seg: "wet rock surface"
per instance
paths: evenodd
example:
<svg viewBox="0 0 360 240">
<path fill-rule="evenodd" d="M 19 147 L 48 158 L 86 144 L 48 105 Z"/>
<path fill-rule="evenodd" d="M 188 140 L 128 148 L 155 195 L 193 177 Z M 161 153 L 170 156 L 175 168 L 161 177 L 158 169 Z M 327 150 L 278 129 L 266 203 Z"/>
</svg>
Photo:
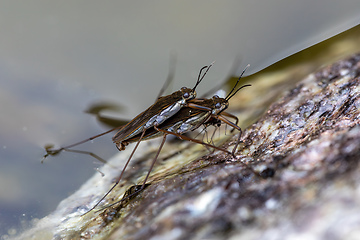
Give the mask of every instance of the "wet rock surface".
<svg viewBox="0 0 360 240">
<path fill-rule="evenodd" d="M 104 210 L 80 216 L 94 205 L 107 190 L 119 172 L 119 167 L 112 161 L 101 170 L 105 173 L 105 178 L 94 177 L 76 193 L 61 204 L 55 213 L 40 221 L 35 229 L 28 231 L 26 236 L 51 236 L 56 239 L 258 239 L 288 239 L 292 237 L 307 239 L 351 239 L 360 234 L 360 177 L 359 172 L 360 146 L 360 53 L 324 68 L 300 81 L 280 99 L 270 106 L 265 114 L 243 131 L 242 141 L 236 153 L 236 158 L 219 151 L 209 153 L 200 146 L 178 143 L 182 150 L 164 149 L 167 155 L 160 159 L 149 180 L 145 189 L 127 200 Z M 135 158 L 120 187 L 111 193 L 106 204 L 118 201 L 126 191 L 133 192 L 144 176 L 156 149 L 156 144 Z M 226 140 L 223 147 L 231 150 L 235 144 L 237 137 Z M 128 152 L 120 156 L 125 159 Z"/>
</svg>

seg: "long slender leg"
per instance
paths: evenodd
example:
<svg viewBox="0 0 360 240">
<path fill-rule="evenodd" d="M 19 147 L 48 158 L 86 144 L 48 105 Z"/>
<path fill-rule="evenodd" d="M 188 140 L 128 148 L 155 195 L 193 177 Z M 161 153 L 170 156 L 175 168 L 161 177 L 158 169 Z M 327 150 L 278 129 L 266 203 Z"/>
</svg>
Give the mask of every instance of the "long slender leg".
<svg viewBox="0 0 360 240">
<path fill-rule="evenodd" d="M 166 140 L 167 134 L 164 134 L 163 139 L 160 146 L 154 159 L 146 176 L 142 186 L 140 190 L 139 191 L 143 189 L 150 174 L 160 153 L 160 151 L 161 151 Z"/>
<path fill-rule="evenodd" d="M 131 154 L 123 168 L 123 169 L 120 175 L 117 179 L 115 183 L 110 189 L 95 205 L 88 211 L 84 214 L 82 215 L 84 215 L 96 208 L 109 194 L 118 184 L 120 181 L 130 161 L 134 154 L 142 139 L 145 134 L 145 132 L 144 130 L 140 138 L 134 148 Z"/>
<path fill-rule="evenodd" d="M 124 201 L 125 200 L 131 197 L 144 189 L 147 180 L 150 175 L 151 172 L 162 149 L 166 139 L 167 135 L 168 134 L 164 134 L 163 139 L 155 157 L 150 167 L 143 183 L 139 189 L 123 198 L 120 200 L 105 207 L 101 209 L 100 210 L 100 211 L 104 209 L 112 206 Z M 113 186 L 110 191 L 115 187 Z M 93 208 L 90 210 L 91 211 Z"/>
<path fill-rule="evenodd" d="M 220 132 L 219 127 L 217 126 L 215 126 L 215 128 L 212 134 L 210 140 L 210 142 L 213 146 L 215 144 L 213 140 L 217 130 L 219 130 L 219 134 Z"/>
<path fill-rule="evenodd" d="M 162 129 L 159 128 L 155 126 L 153 127 L 158 131 L 164 132 L 165 134 L 169 134 L 174 135 L 183 140 L 185 140 L 193 142 L 216 149 L 224 152 L 229 154 L 233 154 L 225 149 L 209 144 L 199 140 L 188 137 L 187 136 L 172 132 Z"/>
<path fill-rule="evenodd" d="M 212 145 L 216 145 L 215 144 L 213 140 L 216 133 L 218 129 L 218 126 L 215 124 L 211 124 L 209 125 L 213 125 L 215 128 L 211 135 L 211 137 L 209 134 L 207 130 L 208 124 L 207 126 L 205 123 L 204 128 L 199 134 L 194 137 L 196 139 L 198 135 L 199 135 L 204 132 L 204 133 L 206 137 L 206 142 Z M 208 152 L 213 153 L 215 149 L 213 148 L 210 149 L 208 146 L 204 146 L 210 151 Z M 204 142 L 204 137 L 202 139 Z M 210 137 L 210 141 L 209 139 Z"/>
<path fill-rule="evenodd" d="M 180 138 L 181 139 L 186 140 L 197 143 L 213 148 L 224 152 L 230 154 L 235 158 L 234 152 L 235 153 L 234 149 L 236 149 L 240 140 L 241 136 L 241 128 L 229 121 L 227 119 L 220 116 L 218 116 L 222 121 L 224 118 L 226 124 L 228 124 L 233 127 L 234 127 L 240 131 L 240 133 L 237 144 L 236 145 L 232 152 L 230 152 L 225 149 L 209 144 L 203 142 L 199 140 L 190 138 L 186 136 L 171 132 L 155 127 L 154 128 L 159 131 L 163 132 L 166 134 L 171 134 L 176 136 Z M 260 174 L 255 171 L 250 167 L 246 164 L 240 161 L 241 164 L 252 172 L 257 176 L 261 177 Z"/>
<path fill-rule="evenodd" d="M 231 153 L 231 154 L 235 159 L 235 154 L 238 146 L 241 140 L 242 132 L 241 128 L 227 119 L 221 115 L 216 115 L 218 116 L 213 116 L 216 118 L 220 120 L 226 124 L 229 125 L 235 129 L 237 129 L 239 131 L 239 135 L 238 140 L 233 149 Z M 257 176 L 262 177 L 260 174 L 255 171 L 250 167 L 246 164 L 241 161 L 239 162 L 243 165 L 253 173 Z"/>
<path fill-rule="evenodd" d="M 187 103 L 187 107 L 189 107 L 195 109 L 207 111 L 211 111 L 212 109 L 208 107 L 199 105 L 194 103 Z"/>
<path fill-rule="evenodd" d="M 235 129 L 237 129 L 239 131 L 239 135 L 238 140 L 232 151 L 232 155 L 235 156 L 235 153 L 238 146 L 239 145 L 242 134 L 242 132 L 241 128 L 224 117 L 220 115 L 216 117 L 225 123 L 229 125 Z"/>
<path fill-rule="evenodd" d="M 235 125 L 237 125 L 239 120 L 238 117 L 237 117 L 234 115 L 226 112 L 222 112 L 221 115 L 231 118 L 235 119 Z"/>
<path fill-rule="evenodd" d="M 241 141 L 242 131 L 240 128 L 239 136 L 237 141 L 232 151 L 232 152 L 234 156 L 236 152 L 239 144 L 240 144 Z"/>
<path fill-rule="evenodd" d="M 79 145 L 97 138 L 107 134 L 113 131 L 122 127 L 121 125 L 120 127 L 118 127 L 114 128 L 102 133 L 89 138 L 75 143 L 67 146 L 62 147 L 58 149 L 45 148 L 47 154 L 43 156 L 43 158 L 42 162 L 43 162 L 45 158 L 51 155 L 51 156 L 55 155 L 64 150 L 66 150 L 75 146 Z"/>
<path fill-rule="evenodd" d="M 209 142 L 207 128 L 207 126 L 206 126 L 194 137 L 195 139 L 201 134 L 203 134 L 202 141 L 204 142 L 205 137 L 206 138 L 206 142 Z M 211 149 L 207 146 L 205 146 L 209 152 L 210 153 L 212 153 L 214 149 L 213 148 Z M 213 139 L 209 140 L 212 141 L 212 140 Z"/>
</svg>

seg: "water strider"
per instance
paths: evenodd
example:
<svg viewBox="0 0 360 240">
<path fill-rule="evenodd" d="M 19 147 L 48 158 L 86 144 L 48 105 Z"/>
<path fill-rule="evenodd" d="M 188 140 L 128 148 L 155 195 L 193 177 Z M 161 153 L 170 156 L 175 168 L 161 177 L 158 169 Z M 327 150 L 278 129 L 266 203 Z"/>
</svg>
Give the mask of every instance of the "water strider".
<svg viewBox="0 0 360 240">
<path fill-rule="evenodd" d="M 177 113 L 182 107 L 188 106 L 192 107 L 196 104 L 191 103 L 189 106 L 188 101 L 196 98 L 196 89 L 205 76 L 208 71 L 213 64 L 213 63 L 208 66 L 204 66 L 200 71 L 196 84 L 193 88 L 182 87 L 181 89 L 169 95 L 158 97 L 154 104 L 138 115 L 125 125 L 114 128 L 100 134 L 70 145 L 56 149 L 53 149 L 52 145 L 45 146 L 46 153 L 43 158 L 44 159 L 49 156 L 53 156 L 58 154 L 62 151 L 75 151 L 69 149 L 71 148 L 109 133 L 118 129 L 118 132 L 114 135 L 113 140 L 119 150 L 124 150 L 126 145 L 126 140 L 140 133 L 145 133 L 146 129 L 159 125 L 167 119 Z M 202 72 L 206 69 L 206 70 L 202 76 Z"/>
<path fill-rule="evenodd" d="M 248 85 L 239 88 L 235 91 L 237 85 L 240 79 L 247 68 L 246 67 L 233 88 L 226 98 L 220 98 L 216 96 L 210 99 L 196 99 L 196 94 L 195 89 L 203 79 L 212 64 L 204 67 L 200 70 L 197 82 L 192 89 L 184 88 L 174 93 L 157 99 L 155 103 L 124 126 L 119 127 L 93 137 L 71 145 L 57 149 L 46 149 L 47 153 L 44 157 L 57 154 L 61 151 L 70 148 L 108 133 L 116 129 L 119 129 L 113 138 L 113 140 L 119 150 L 124 150 L 128 143 L 137 142 L 120 175 L 113 186 L 88 212 L 96 208 L 101 201 L 115 188 L 120 181 L 124 172 L 137 148 L 141 141 L 161 136 L 163 136 L 162 142 L 154 159 L 143 184 L 139 191 L 143 189 L 151 171 L 165 142 L 167 135 L 172 134 L 182 139 L 198 143 L 234 155 L 236 148 L 231 152 L 203 142 L 199 140 L 190 138 L 183 135 L 185 133 L 196 129 L 203 125 L 210 125 L 219 124 L 219 122 L 223 122 L 240 131 L 239 139 L 241 135 L 241 129 L 237 125 L 238 120 L 236 116 L 230 114 L 223 111 L 228 107 L 228 100 L 238 92 L 242 88 Z M 236 119 L 236 124 L 229 121 L 226 117 Z M 206 69 L 205 73 L 201 75 L 202 71 Z"/>
<path fill-rule="evenodd" d="M 160 136 L 164 136 L 155 157 L 152 162 L 144 181 L 140 188 L 134 193 L 123 197 L 121 200 L 110 205 L 111 206 L 127 199 L 143 189 L 155 163 L 166 140 L 167 135 L 174 135 L 181 139 L 194 142 L 212 148 L 225 152 L 235 157 L 235 152 L 239 143 L 242 131 L 238 125 L 237 127 L 238 118 L 231 114 L 224 112 L 229 106 L 229 99 L 233 97 L 239 90 L 250 85 L 244 85 L 236 89 L 236 87 L 245 71 L 250 66 L 248 65 L 243 71 L 233 88 L 225 98 L 221 98 L 216 95 L 209 99 L 194 99 L 189 101 L 188 103 L 190 107 L 183 107 L 174 115 L 158 126 L 155 125 L 140 134 L 134 135 L 121 142 L 125 146 L 130 143 L 137 142 L 135 147 L 124 167 L 120 175 L 114 184 L 110 189 L 88 212 L 90 212 L 98 206 L 119 183 L 140 141 L 155 138 Z M 238 130 L 239 130 L 239 138 L 232 152 L 210 144 L 202 142 L 202 141 L 188 137 L 182 134 L 195 130 L 203 125 L 217 125 L 222 122 Z M 226 118 L 226 117 L 232 118 L 236 120 L 235 124 Z"/>
</svg>

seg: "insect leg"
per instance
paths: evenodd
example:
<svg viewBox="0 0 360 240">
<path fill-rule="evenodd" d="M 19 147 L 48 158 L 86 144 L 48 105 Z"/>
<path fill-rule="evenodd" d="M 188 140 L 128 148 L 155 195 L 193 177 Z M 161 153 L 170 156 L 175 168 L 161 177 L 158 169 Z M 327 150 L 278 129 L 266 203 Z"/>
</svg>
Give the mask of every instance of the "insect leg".
<svg viewBox="0 0 360 240">
<path fill-rule="evenodd" d="M 166 139 L 167 135 L 168 134 L 164 134 L 163 139 L 158 150 L 156 155 L 150 167 L 141 187 L 134 192 L 130 194 L 125 196 L 120 200 L 114 203 L 110 204 L 99 210 L 100 211 L 104 209 L 112 206 L 124 201 L 125 200 L 129 198 L 138 193 L 144 189 L 146 185 L 146 182 L 151 172 L 162 149 Z M 109 192 L 115 187 L 114 185 L 110 190 Z M 106 196 L 106 195 L 101 199 L 102 201 Z M 95 205 L 90 211 L 96 207 Z"/>
<path fill-rule="evenodd" d="M 231 118 L 235 119 L 235 125 L 237 125 L 239 121 L 238 117 L 237 117 L 234 115 L 226 112 L 222 112 L 221 115 Z M 232 133 L 234 129 L 235 129 L 234 127 L 233 130 L 231 130 Z"/>
<path fill-rule="evenodd" d="M 57 149 L 53 149 L 50 147 L 45 147 L 46 153 L 43 157 L 42 162 L 49 156 L 53 156 L 58 154 L 59 153 L 64 150 L 68 151 L 69 149 L 75 146 L 79 145 L 97 138 L 107 134 L 122 127 L 121 125 L 120 127 L 118 127 L 114 128 L 102 133 L 89 138 L 75 143 L 67 146 L 62 147 Z"/>
<path fill-rule="evenodd" d="M 108 196 L 113 189 L 117 186 L 121 179 L 130 161 L 134 154 L 142 139 L 145 134 L 145 131 L 143 131 L 142 134 L 137 142 L 137 143 L 134 148 L 130 156 L 124 166 L 122 171 L 120 175 L 117 179 L 115 183 L 110 189 L 95 205 L 88 211 L 84 214 L 82 215 L 84 215 L 93 210 Z"/>
<path fill-rule="evenodd" d="M 212 108 L 196 104 L 192 103 L 187 103 L 187 106 L 194 109 L 202 110 L 207 111 L 211 111 L 212 109 Z"/>
<path fill-rule="evenodd" d="M 225 123 L 229 125 L 235 129 L 237 129 L 239 131 L 239 135 L 238 140 L 232 151 L 232 155 L 235 156 L 235 153 L 238 146 L 239 145 L 242 133 L 242 132 L 241 128 L 227 119 L 221 115 L 218 115 L 214 117 L 217 118 Z"/>
<path fill-rule="evenodd" d="M 162 149 L 166 139 L 167 135 L 168 134 L 164 134 L 163 139 L 158 150 L 156 155 L 151 165 L 149 170 L 141 187 L 139 191 L 141 191 L 144 187 L 149 176 L 152 170 L 159 155 L 161 150 Z"/>
<path fill-rule="evenodd" d="M 188 137 L 187 136 L 172 132 L 162 129 L 159 128 L 155 126 L 154 127 L 157 131 L 164 132 L 166 134 L 170 134 L 174 135 L 183 140 L 185 140 L 193 142 L 216 149 L 232 155 L 234 155 L 233 154 L 225 149 L 209 144 L 199 140 Z"/>
</svg>

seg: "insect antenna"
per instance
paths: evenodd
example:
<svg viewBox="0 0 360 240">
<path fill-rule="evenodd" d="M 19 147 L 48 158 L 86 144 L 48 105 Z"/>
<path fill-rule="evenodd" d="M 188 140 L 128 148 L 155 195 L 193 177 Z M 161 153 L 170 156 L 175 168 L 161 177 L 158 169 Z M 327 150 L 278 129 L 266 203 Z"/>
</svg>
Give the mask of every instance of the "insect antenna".
<svg viewBox="0 0 360 240">
<path fill-rule="evenodd" d="M 212 62 L 209 66 L 205 66 L 202 68 L 201 69 L 198 76 L 198 79 L 193 89 L 191 90 L 195 91 L 196 87 L 198 86 L 205 76 L 209 70 L 213 65 L 215 62 L 216 61 Z M 204 70 L 206 69 L 205 73 L 202 75 L 201 75 L 203 71 Z"/>
<path fill-rule="evenodd" d="M 234 94 L 235 96 L 237 92 L 242 89 L 246 87 L 252 86 L 250 85 L 252 84 L 248 84 L 244 85 L 237 89 L 231 96 L 226 99 L 227 100 L 228 100 L 234 96 Z"/>
<path fill-rule="evenodd" d="M 246 85 L 242 86 L 233 93 L 233 92 L 236 88 L 237 85 L 245 72 L 250 66 L 250 64 L 248 64 L 242 72 L 240 76 L 235 84 L 233 88 L 225 98 L 227 100 L 228 100 L 232 97 L 241 89 L 248 86 L 252 86 L 250 85 Z"/>
</svg>

